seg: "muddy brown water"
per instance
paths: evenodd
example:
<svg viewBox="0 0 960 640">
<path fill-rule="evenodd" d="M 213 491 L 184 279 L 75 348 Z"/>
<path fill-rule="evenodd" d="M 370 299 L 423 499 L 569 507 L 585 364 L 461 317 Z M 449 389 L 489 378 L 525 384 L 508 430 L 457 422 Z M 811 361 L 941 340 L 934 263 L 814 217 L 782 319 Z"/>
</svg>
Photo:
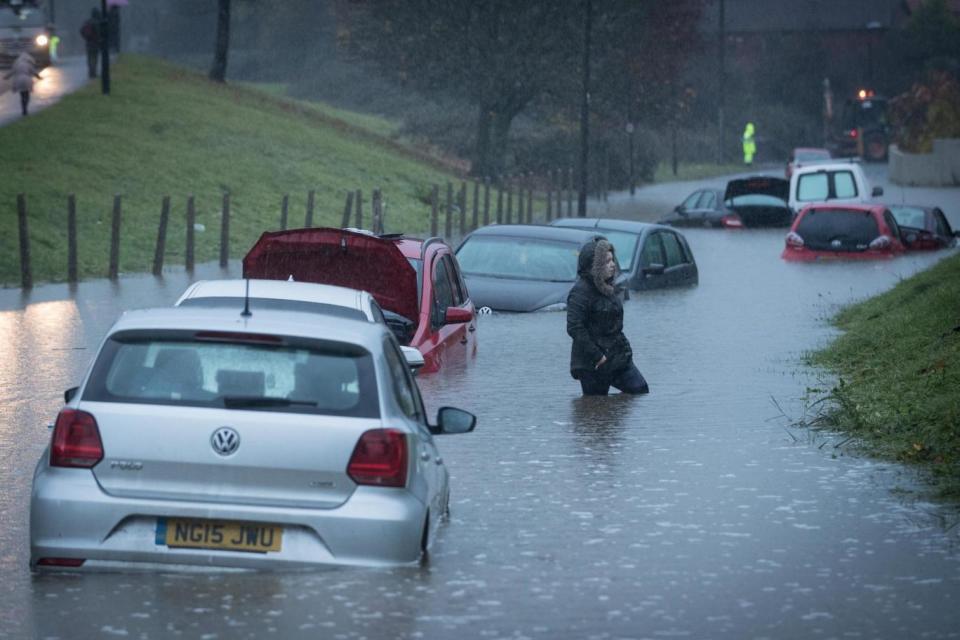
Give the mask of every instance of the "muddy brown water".
<svg viewBox="0 0 960 640">
<path fill-rule="evenodd" d="M 0 290 L 0 637 L 263 638 L 947 638 L 960 636 L 960 529 L 956 507 L 926 502 L 916 471 L 854 455 L 829 434 L 817 436 L 791 425 L 807 412 L 807 390 L 830 382 L 800 362 L 805 351 L 825 345 L 835 333 L 826 321 L 840 306 L 887 289 L 949 253 L 858 264 L 786 265 L 779 258 L 783 232 L 733 232 L 686 231 L 701 268 L 701 284 L 693 289 L 637 294 L 626 305 L 626 331 L 652 391 L 648 397 L 583 398 L 567 371 L 570 344 L 563 313 L 482 316 L 477 358 L 419 380 L 429 406 L 458 405 L 479 415 L 477 432 L 438 441 L 452 475 L 452 513 L 424 566 L 389 569 L 338 568 L 297 573 L 141 573 L 32 577 L 27 569 L 29 492 L 32 472 L 66 388 L 79 380 L 106 329 L 123 309 L 170 304 L 189 282 L 183 273 L 80 284 L 73 292 L 62 284 L 39 287 L 27 299 L 14 290 Z M 208 267 L 199 277 L 219 277 L 220 270 Z"/>
</svg>

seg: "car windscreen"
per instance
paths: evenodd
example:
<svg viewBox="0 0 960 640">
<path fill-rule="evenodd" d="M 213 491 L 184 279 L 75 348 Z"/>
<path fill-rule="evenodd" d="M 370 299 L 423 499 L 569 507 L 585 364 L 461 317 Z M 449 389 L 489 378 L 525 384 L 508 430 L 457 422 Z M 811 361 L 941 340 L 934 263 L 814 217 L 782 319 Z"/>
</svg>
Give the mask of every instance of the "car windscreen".
<svg viewBox="0 0 960 640">
<path fill-rule="evenodd" d="M 553 241 L 539 238 L 478 236 L 474 235 L 458 249 L 457 258 L 463 273 L 470 275 L 480 275 L 505 278 L 563 282 L 576 281 L 579 246 L 573 243 Z"/>
<path fill-rule="evenodd" d="M 276 310 L 315 313 L 356 320 L 368 320 L 363 312 L 357 309 L 333 304 L 296 300 L 291 300 L 264 298 L 250 298 L 250 311 L 261 310 Z M 228 308 L 232 307 L 243 310 L 245 301 L 243 297 L 198 297 L 185 299 L 177 306 L 186 307 L 209 308 Z"/>
<path fill-rule="evenodd" d="M 807 212 L 799 222 L 796 232 L 803 240 L 805 247 L 816 250 L 853 251 L 865 251 L 871 242 L 879 236 L 879 229 L 872 213 L 868 211 L 836 210 L 829 209 L 815 209 Z"/>
<path fill-rule="evenodd" d="M 890 209 L 898 225 L 902 227 L 909 227 L 917 229 L 926 229 L 926 214 L 925 210 L 917 207 L 901 206 L 891 205 Z"/>
<path fill-rule="evenodd" d="M 617 259 L 619 267 L 622 271 L 630 271 L 637 244 L 640 235 L 632 232 L 603 229 L 596 229 L 613 245 Z"/>
<path fill-rule="evenodd" d="M 41 11 L 34 9 L 22 9 L 19 15 L 11 10 L 4 8 L 0 8 L 0 28 L 18 27 L 31 28 L 44 27 L 47 22 L 45 14 Z"/>
<path fill-rule="evenodd" d="M 356 345 L 335 342 L 281 339 L 270 336 L 213 332 L 153 332 L 137 331 L 112 335 L 106 342 L 98 357 L 83 395 L 85 401 L 201 407 L 379 418 L 379 404 L 373 359 L 370 353 Z"/>
</svg>

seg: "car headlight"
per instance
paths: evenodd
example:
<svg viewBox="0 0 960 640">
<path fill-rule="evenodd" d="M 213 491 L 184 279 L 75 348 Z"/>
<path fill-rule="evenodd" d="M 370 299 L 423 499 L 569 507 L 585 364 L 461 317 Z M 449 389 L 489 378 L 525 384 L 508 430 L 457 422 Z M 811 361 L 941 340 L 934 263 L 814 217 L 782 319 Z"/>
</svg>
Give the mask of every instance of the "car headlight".
<svg viewBox="0 0 960 640">
<path fill-rule="evenodd" d="M 565 311 L 568 305 L 564 302 L 559 302 L 552 304 L 548 305 L 537 310 L 537 311 L 542 312 L 561 311 Z"/>
<path fill-rule="evenodd" d="M 49 40 L 48 35 L 42 34 L 35 37 L 35 41 L 37 45 L 43 47 L 48 45 Z"/>
</svg>

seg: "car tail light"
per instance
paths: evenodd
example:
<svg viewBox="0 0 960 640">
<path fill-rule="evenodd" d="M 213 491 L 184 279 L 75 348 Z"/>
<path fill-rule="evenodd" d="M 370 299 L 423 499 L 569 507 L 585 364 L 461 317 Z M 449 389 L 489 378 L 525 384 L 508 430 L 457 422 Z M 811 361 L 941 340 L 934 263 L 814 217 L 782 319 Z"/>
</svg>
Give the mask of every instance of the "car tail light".
<svg viewBox="0 0 960 640">
<path fill-rule="evenodd" d="M 73 467 L 90 468 L 96 465 L 103 457 L 103 449 L 98 427 L 95 418 L 91 414 L 73 409 L 63 409 L 57 417 L 52 440 L 50 459 L 51 466 L 62 467 Z"/>
<path fill-rule="evenodd" d="M 376 429 L 365 432 L 359 440 L 354 450 L 347 468 L 347 473 L 357 484 L 393 487 L 402 487 L 406 485 L 408 460 L 407 439 L 404 432 L 394 429 Z"/>
<path fill-rule="evenodd" d="M 80 567 L 85 563 L 85 559 L 73 558 L 48 557 L 44 558 L 40 558 L 37 562 L 38 565 L 43 566 L 74 567 Z"/>
<path fill-rule="evenodd" d="M 795 232 L 791 231 L 786 236 L 785 242 L 788 247 L 793 247 L 800 248 L 804 246 L 804 241 L 800 235 Z"/>
<path fill-rule="evenodd" d="M 890 237 L 886 235 L 881 235 L 870 242 L 869 247 L 871 249 L 885 249 L 891 247 L 892 241 Z"/>
<path fill-rule="evenodd" d="M 743 223 L 739 216 L 734 214 L 732 215 L 726 215 L 721 218 L 721 223 L 724 227 L 731 228 L 743 228 Z"/>
<path fill-rule="evenodd" d="M 848 131 L 848 133 L 849 137 L 853 138 L 857 138 L 858 137 L 858 133 L 857 129 L 852 129 Z"/>
</svg>

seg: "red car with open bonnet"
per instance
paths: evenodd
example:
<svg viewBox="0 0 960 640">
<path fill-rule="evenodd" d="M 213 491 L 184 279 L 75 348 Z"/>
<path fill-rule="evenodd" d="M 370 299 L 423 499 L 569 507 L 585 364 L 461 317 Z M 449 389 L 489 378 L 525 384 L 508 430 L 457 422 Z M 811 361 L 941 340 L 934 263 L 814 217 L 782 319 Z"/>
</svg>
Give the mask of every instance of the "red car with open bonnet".
<svg viewBox="0 0 960 640">
<path fill-rule="evenodd" d="M 453 250 L 439 238 L 423 240 L 396 235 L 377 236 L 366 232 L 334 228 L 310 228 L 264 233 L 243 260 L 243 276 L 249 278 L 301 281 L 337 285 L 369 292 L 383 309 L 386 321 L 402 344 L 417 347 L 426 361 L 421 373 L 437 371 L 444 362 L 469 358 L 476 353 L 476 315 Z"/>
</svg>

